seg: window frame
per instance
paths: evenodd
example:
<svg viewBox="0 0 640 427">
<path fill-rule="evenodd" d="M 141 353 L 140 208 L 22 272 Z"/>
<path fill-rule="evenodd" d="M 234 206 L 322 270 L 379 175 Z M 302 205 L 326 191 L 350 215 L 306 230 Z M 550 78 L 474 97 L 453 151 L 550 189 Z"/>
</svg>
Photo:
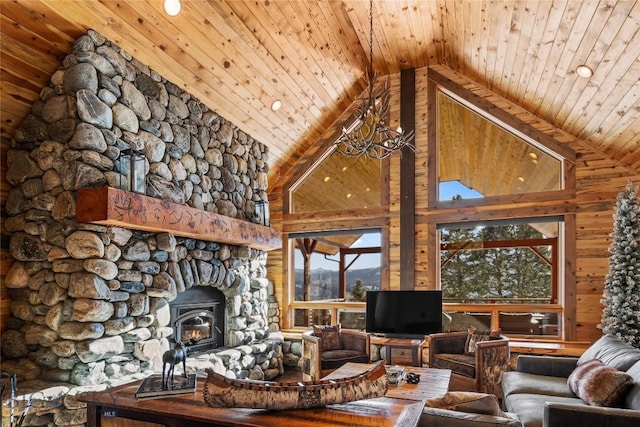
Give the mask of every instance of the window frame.
<svg viewBox="0 0 640 427">
<path fill-rule="evenodd" d="M 546 237 L 527 239 L 499 240 L 476 242 L 472 242 L 473 248 L 466 249 L 457 243 L 442 243 L 441 230 L 445 228 L 449 230 L 463 228 L 471 228 L 477 226 L 484 226 L 491 227 L 503 225 L 513 225 L 526 223 L 526 220 L 506 221 L 501 221 L 497 223 L 494 221 L 489 221 L 478 224 L 476 223 L 468 223 L 461 227 L 460 224 L 442 224 L 438 227 L 440 244 L 440 251 L 457 250 L 509 249 L 545 246 L 550 246 L 550 258 L 546 261 L 550 268 L 551 273 L 550 282 L 550 290 L 551 294 L 549 299 L 553 305 L 559 301 L 559 276 L 561 272 L 559 265 L 558 249 L 562 243 L 562 237 L 561 233 L 554 237 Z M 547 218 L 544 222 L 549 222 L 558 223 L 558 231 L 562 230 L 563 226 L 563 218 Z M 441 270 L 443 266 L 441 262 L 440 266 Z M 487 298 L 494 300 L 499 298 Z"/>
</svg>

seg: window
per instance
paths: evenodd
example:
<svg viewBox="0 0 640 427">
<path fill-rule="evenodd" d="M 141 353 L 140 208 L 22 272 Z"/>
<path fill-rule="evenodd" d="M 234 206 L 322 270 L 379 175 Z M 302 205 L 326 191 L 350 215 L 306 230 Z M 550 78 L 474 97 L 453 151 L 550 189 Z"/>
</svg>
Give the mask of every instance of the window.
<svg viewBox="0 0 640 427">
<path fill-rule="evenodd" d="M 330 149 L 327 155 L 318 162 L 291 190 L 291 213 L 297 213 L 349 209 L 364 209 L 381 206 L 381 162 L 362 157 L 358 158 L 350 158 L 342 155 Z"/>
<path fill-rule="evenodd" d="M 381 286 L 381 232 L 377 229 L 335 232 L 317 233 L 304 233 L 290 236 L 290 244 L 294 249 L 295 293 L 295 301 L 320 303 L 320 308 L 306 308 L 294 309 L 295 317 L 294 326 L 308 326 L 312 324 L 323 324 L 340 323 L 346 328 L 364 329 L 364 308 L 365 294 L 367 290 L 379 290 Z M 334 311 L 324 308 L 330 306 L 334 303 L 357 303 Z"/>
<path fill-rule="evenodd" d="M 305 328 L 312 324 L 341 324 L 344 328 L 365 329 L 365 292 L 369 289 L 379 289 L 383 286 L 388 286 L 389 276 L 388 268 L 381 267 L 389 251 L 380 247 L 388 238 L 388 221 L 382 201 L 388 199 L 388 160 L 374 160 L 363 157 L 351 158 L 338 153 L 333 145 L 329 145 L 325 152 L 318 154 L 316 160 L 309 160 L 311 166 L 293 176 L 287 187 L 286 209 L 287 235 L 285 258 L 288 288 L 284 300 L 287 306 L 287 315 L 283 316 L 283 328 Z"/>
<path fill-rule="evenodd" d="M 441 286 L 444 298 L 449 302 L 502 303 L 528 304 L 555 303 L 557 298 L 557 291 L 552 287 L 556 283 L 557 243 L 558 222 L 514 223 L 498 224 L 487 223 L 483 225 L 444 226 L 440 231 L 441 241 Z"/>
<path fill-rule="evenodd" d="M 533 336 L 546 335 L 557 336 L 559 332 L 559 313 L 545 311 L 558 303 L 558 274 L 560 270 L 558 263 L 558 231 L 561 227 L 561 221 L 520 220 L 505 222 L 490 222 L 480 225 L 443 225 L 440 230 L 440 277 L 444 303 L 504 306 L 503 310 L 490 310 L 478 313 L 450 311 L 446 329 L 451 330 L 463 330 L 471 325 L 487 328 L 492 326 L 492 316 L 498 316 L 497 322 L 504 333 Z"/>
<path fill-rule="evenodd" d="M 439 200 L 452 200 L 446 186 L 453 182 L 463 186 L 468 190 L 463 194 L 455 195 L 460 198 L 473 198 L 552 191 L 562 189 L 562 164 L 558 156 L 527 136 L 503 124 L 498 124 L 496 119 L 474 108 L 464 101 L 445 91 L 438 91 L 437 99 L 438 123 L 437 131 Z"/>
<path fill-rule="evenodd" d="M 430 276 L 443 291 L 446 318 L 443 327 L 447 330 L 465 330 L 470 326 L 481 328 L 501 328 L 503 333 L 516 336 L 569 339 L 575 332 L 575 323 L 566 325 L 565 311 L 575 309 L 575 300 L 571 290 L 576 278 L 564 254 L 575 250 L 575 219 L 573 213 L 563 209 L 562 202 L 571 198 L 575 191 L 574 171 L 575 153 L 566 146 L 563 135 L 524 110 L 461 77 L 452 78 L 450 71 L 429 68 L 428 94 L 435 107 L 429 110 L 429 125 L 434 131 L 429 134 L 429 187 L 438 190 L 429 194 L 428 228 L 435 238 L 430 241 L 429 257 L 437 266 Z"/>
</svg>

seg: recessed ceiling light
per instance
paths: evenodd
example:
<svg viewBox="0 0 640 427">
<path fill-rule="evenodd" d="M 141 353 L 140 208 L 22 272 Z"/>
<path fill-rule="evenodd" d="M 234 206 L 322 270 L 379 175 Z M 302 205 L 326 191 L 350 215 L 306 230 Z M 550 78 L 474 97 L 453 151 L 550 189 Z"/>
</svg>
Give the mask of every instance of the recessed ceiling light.
<svg viewBox="0 0 640 427">
<path fill-rule="evenodd" d="M 525 182 L 525 178 L 521 176 L 520 175 L 517 179 L 522 182 Z"/>
<path fill-rule="evenodd" d="M 592 77 L 593 73 L 592 69 L 586 65 L 579 65 L 576 69 L 577 74 L 582 77 L 587 78 Z"/>
<path fill-rule="evenodd" d="M 278 100 L 274 100 L 271 106 L 272 111 L 277 111 L 281 108 L 282 104 L 282 101 Z"/>
<path fill-rule="evenodd" d="M 164 3 L 164 9 L 166 13 L 170 16 L 175 16 L 179 14 L 181 10 L 181 5 L 180 0 L 165 0 Z"/>
<path fill-rule="evenodd" d="M 346 166 L 344 166 L 342 169 L 343 173 L 344 172 L 349 168 Z"/>
<path fill-rule="evenodd" d="M 351 198 L 352 196 L 351 192 L 350 194 L 349 192 L 346 196 L 347 199 Z"/>
<path fill-rule="evenodd" d="M 324 181 L 325 183 L 330 181 L 331 177 L 330 176 L 326 176 L 324 179 Z"/>
<path fill-rule="evenodd" d="M 538 155 L 534 152 L 529 152 L 528 154 L 530 158 L 534 159 L 534 160 L 538 159 Z"/>
</svg>

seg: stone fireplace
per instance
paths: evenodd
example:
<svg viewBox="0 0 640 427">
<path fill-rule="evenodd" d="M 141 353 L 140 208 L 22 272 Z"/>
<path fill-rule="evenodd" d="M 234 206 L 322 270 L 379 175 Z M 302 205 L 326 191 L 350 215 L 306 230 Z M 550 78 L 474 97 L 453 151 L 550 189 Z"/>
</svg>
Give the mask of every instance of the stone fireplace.
<svg viewBox="0 0 640 427">
<path fill-rule="evenodd" d="M 281 341 L 271 333 L 279 330 L 277 308 L 271 285 L 266 277 L 266 252 L 252 247 L 177 235 L 172 232 L 152 232 L 119 226 L 76 221 L 78 189 L 121 186 L 127 175 L 126 164 L 118 159 L 132 149 L 145 155 L 146 196 L 251 223 L 257 223 L 255 203 L 267 198 L 268 148 L 92 30 L 75 42 L 74 47 L 32 108 L 32 112 L 17 129 L 7 157 L 7 179 L 13 187 L 7 199 L 5 229 L 11 234 L 10 251 L 15 260 L 7 274 L 6 283 L 12 302 L 8 328 L 2 337 L 3 370 L 18 374 L 19 381 L 37 379 L 85 386 L 114 383 L 130 375 L 160 370 L 161 356 L 178 339 L 188 339 L 195 355 L 200 352 L 194 369 L 210 368 L 235 377 L 272 378 L 282 371 Z"/>
</svg>

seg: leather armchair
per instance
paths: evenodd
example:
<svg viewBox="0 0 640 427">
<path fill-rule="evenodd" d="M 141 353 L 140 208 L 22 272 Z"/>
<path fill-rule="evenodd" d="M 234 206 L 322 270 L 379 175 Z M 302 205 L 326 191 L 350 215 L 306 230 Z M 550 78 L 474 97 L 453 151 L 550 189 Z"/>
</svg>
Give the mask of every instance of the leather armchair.
<svg viewBox="0 0 640 427">
<path fill-rule="evenodd" d="M 322 378 L 343 365 L 348 362 L 365 363 L 370 363 L 370 336 L 368 333 L 355 330 L 343 329 L 337 326 L 338 333 L 340 334 L 340 347 L 335 349 L 336 345 L 329 346 L 326 338 L 320 333 L 309 330 L 302 333 L 302 376 L 304 381 L 315 380 Z"/>
<path fill-rule="evenodd" d="M 494 394 L 501 397 L 501 383 L 503 373 L 509 369 L 510 363 L 510 355 L 507 337 L 500 335 L 485 341 L 476 342 L 475 355 L 464 351 L 467 344 L 468 332 L 450 332 L 446 333 L 433 334 L 428 337 L 429 345 L 429 367 L 436 368 L 451 369 L 452 373 L 451 389 Z"/>
</svg>

